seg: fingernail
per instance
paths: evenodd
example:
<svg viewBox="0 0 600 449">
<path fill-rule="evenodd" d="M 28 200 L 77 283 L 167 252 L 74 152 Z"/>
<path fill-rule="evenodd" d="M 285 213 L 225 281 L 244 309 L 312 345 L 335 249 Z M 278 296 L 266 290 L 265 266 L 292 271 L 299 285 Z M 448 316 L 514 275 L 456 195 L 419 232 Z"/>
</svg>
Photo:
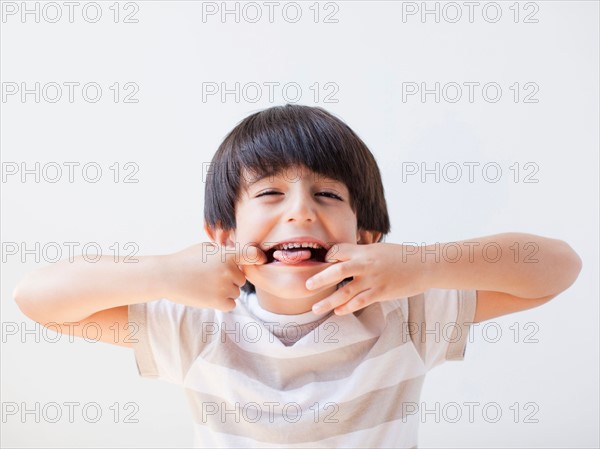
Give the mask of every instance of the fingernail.
<svg viewBox="0 0 600 449">
<path fill-rule="evenodd" d="M 312 289 L 314 285 L 314 281 L 311 279 L 310 279 L 306 281 L 306 288 L 308 289 Z"/>
</svg>

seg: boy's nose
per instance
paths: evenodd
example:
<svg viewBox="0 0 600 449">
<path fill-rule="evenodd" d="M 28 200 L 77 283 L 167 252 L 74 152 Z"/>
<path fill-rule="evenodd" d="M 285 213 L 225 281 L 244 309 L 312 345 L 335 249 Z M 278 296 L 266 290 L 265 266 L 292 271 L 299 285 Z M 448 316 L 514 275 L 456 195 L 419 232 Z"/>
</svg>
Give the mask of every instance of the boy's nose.
<svg viewBox="0 0 600 449">
<path fill-rule="evenodd" d="M 302 195 L 297 195 L 290 199 L 289 206 L 285 212 L 287 221 L 296 221 L 300 222 L 309 221 L 315 221 L 316 215 L 310 194 L 300 194 Z"/>
</svg>

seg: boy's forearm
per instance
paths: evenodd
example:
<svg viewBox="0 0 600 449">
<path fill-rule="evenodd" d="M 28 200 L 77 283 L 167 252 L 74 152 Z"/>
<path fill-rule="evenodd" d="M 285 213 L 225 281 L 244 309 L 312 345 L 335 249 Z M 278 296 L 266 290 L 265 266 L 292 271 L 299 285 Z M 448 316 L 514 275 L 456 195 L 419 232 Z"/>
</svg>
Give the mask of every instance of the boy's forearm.
<svg viewBox="0 0 600 449">
<path fill-rule="evenodd" d="M 137 303 L 145 302 L 163 297 L 166 291 L 164 271 L 167 263 L 167 256 L 137 256 L 137 263 L 126 262 L 120 257 L 116 263 L 112 256 L 104 256 L 97 262 L 91 263 L 78 256 L 71 262 L 65 260 L 49 266 L 42 267 L 27 274 L 16 286 L 13 295 L 21 310 L 32 319 L 59 322 L 78 321 L 102 310 Z"/>
<path fill-rule="evenodd" d="M 581 260 L 575 251 L 564 241 L 552 239 L 530 234 L 518 233 L 505 233 L 455 242 L 428 245 L 420 249 L 419 255 L 425 262 L 428 288 L 465 289 L 473 289 L 504 292 L 522 298 L 540 298 L 555 295 L 565 290 L 575 281 L 581 269 Z"/>
</svg>

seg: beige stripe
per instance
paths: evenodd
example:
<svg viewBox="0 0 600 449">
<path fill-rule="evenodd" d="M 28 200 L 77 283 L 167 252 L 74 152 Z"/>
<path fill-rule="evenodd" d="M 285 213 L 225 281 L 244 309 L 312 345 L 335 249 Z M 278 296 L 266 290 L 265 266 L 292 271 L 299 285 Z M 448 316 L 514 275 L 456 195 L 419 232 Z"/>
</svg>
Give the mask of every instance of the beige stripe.
<svg viewBox="0 0 600 449">
<path fill-rule="evenodd" d="M 437 336 L 443 344 L 445 338 L 447 338 L 448 347 L 445 357 L 446 360 L 463 360 L 470 326 L 468 323 L 472 322 L 474 317 L 476 304 L 475 299 L 476 290 L 457 290 L 450 293 L 457 295 L 457 315 L 455 319 L 448 317 L 448 323 L 454 324 L 451 336 L 447 337 Z M 431 325 L 436 323 L 426 316 L 424 292 L 421 294 L 408 298 L 409 306 L 409 324 L 407 325 L 410 337 L 423 361 L 427 361 L 427 341 L 433 338 L 430 334 L 429 338 L 424 332 L 426 329 L 426 321 Z M 448 324 L 440 321 L 441 326 Z"/>
<path fill-rule="evenodd" d="M 456 324 L 459 326 L 454 328 L 450 341 L 446 355 L 446 360 L 463 360 L 465 354 L 470 325 L 464 323 L 471 323 L 474 318 L 476 306 L 476 290 L 458 290 L 458 308 Z"/>
<path fill-rule="evenodd" d="M 425 321 L 425 300 L 424 293 L 422 293 L 408 298 L 408 308 L 409 312 L 407 330 L 412 342 L 416 348 L 418 353 L 424 362 L 426 359 L 426 343 L 425 338 L 422 338 L 422 332 L 425 327 L 422 323 Z M 417 324 L 413 326 L 410 324 Z"/>
<path fill-rule="evenodd" d="M 415 419 L 414 410 L 417 405 L 425 376 L 420 376 L 383 389 L 376 390 L 360 396 L 353 400 L 337 404 L 333 403 L 319 403 L 304 410 L 296 408 L 292 403 L 285 404 L 279 403 L 268 406 L 268 399 L 262 404 L 253 403 L 236 405 L 225 402 L 216 396 L 194 392 L 190 392 L 188 396 L 196 424 L 208 427 L 211 431 L 250 438 L 261 442 L 279 444 L 293 444 L 314 442 L 360 430 L 372 428 L 385 422 L 398 420 L 398 431 L 410 421 Z M 399 402 L 400 398 L 404 399 L 404 403 Z"/>
<path fill-rule="evenodd" d="M 332 344 L 332 350 L 308 356 L 282 359 L 247 351 L 241 348 L 223 332 L 214 338 L 224 338 L 224 343 L 219 343 L 219 351 L 210 351 L 203 357 L 206 362 L 238 371 L 242 370 L 245 375 L 267 386 L 282 391 L 296 389 L 312 382 L 334 381 L 348 377 L 364 361 L 381 355 L 400 346 L 410 340 L 401 337 L 402 324 L 404 320 L 401 312 L 398 307 L 384 318 L 386 330 L 381 331 L 383 335 L 360 342 L 342 347 L 336 344 Z M 374 307 L 367 313 L 381 313 L 380 307 Z"/>
<path fill-rule="evenodd" d="M 147 325 L 147 310 L 146 303 L 132 304 L 128 305 L 128 321 L 137 324 L 139 334 L 138 341 L 132 344 L 137 367 L 139 374 L 144 377 L 159 377 L 159 372 L 156 365 L 150 345 L 150 337 Z"/>
</svg>

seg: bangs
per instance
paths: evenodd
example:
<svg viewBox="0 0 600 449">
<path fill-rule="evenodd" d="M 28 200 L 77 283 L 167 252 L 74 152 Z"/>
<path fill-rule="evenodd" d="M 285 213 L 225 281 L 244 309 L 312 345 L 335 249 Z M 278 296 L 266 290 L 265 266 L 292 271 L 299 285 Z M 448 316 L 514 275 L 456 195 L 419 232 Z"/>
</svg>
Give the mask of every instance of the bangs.
<svg viewBox="0 0 600 449">
<path fill-rule="evenodd" d="M 270 113 L 263 116 L 255 116 L 240 128 L 240 133 L 232 138 L 231 171 L 248 183 L 284 172 L 292 167 L 305 166 L 317 174 L 348 184 L 348 179 L 358 179 L 352 171 L 358 168 L 355 153 L 346 136 L 348 131 L 334 126 L 323 126 L 316 117 L 301 117 L 292 117 L 288 120 L 275 119 Z M 351 194 L 351 204 L 354 197 Z"/>
</svg>

